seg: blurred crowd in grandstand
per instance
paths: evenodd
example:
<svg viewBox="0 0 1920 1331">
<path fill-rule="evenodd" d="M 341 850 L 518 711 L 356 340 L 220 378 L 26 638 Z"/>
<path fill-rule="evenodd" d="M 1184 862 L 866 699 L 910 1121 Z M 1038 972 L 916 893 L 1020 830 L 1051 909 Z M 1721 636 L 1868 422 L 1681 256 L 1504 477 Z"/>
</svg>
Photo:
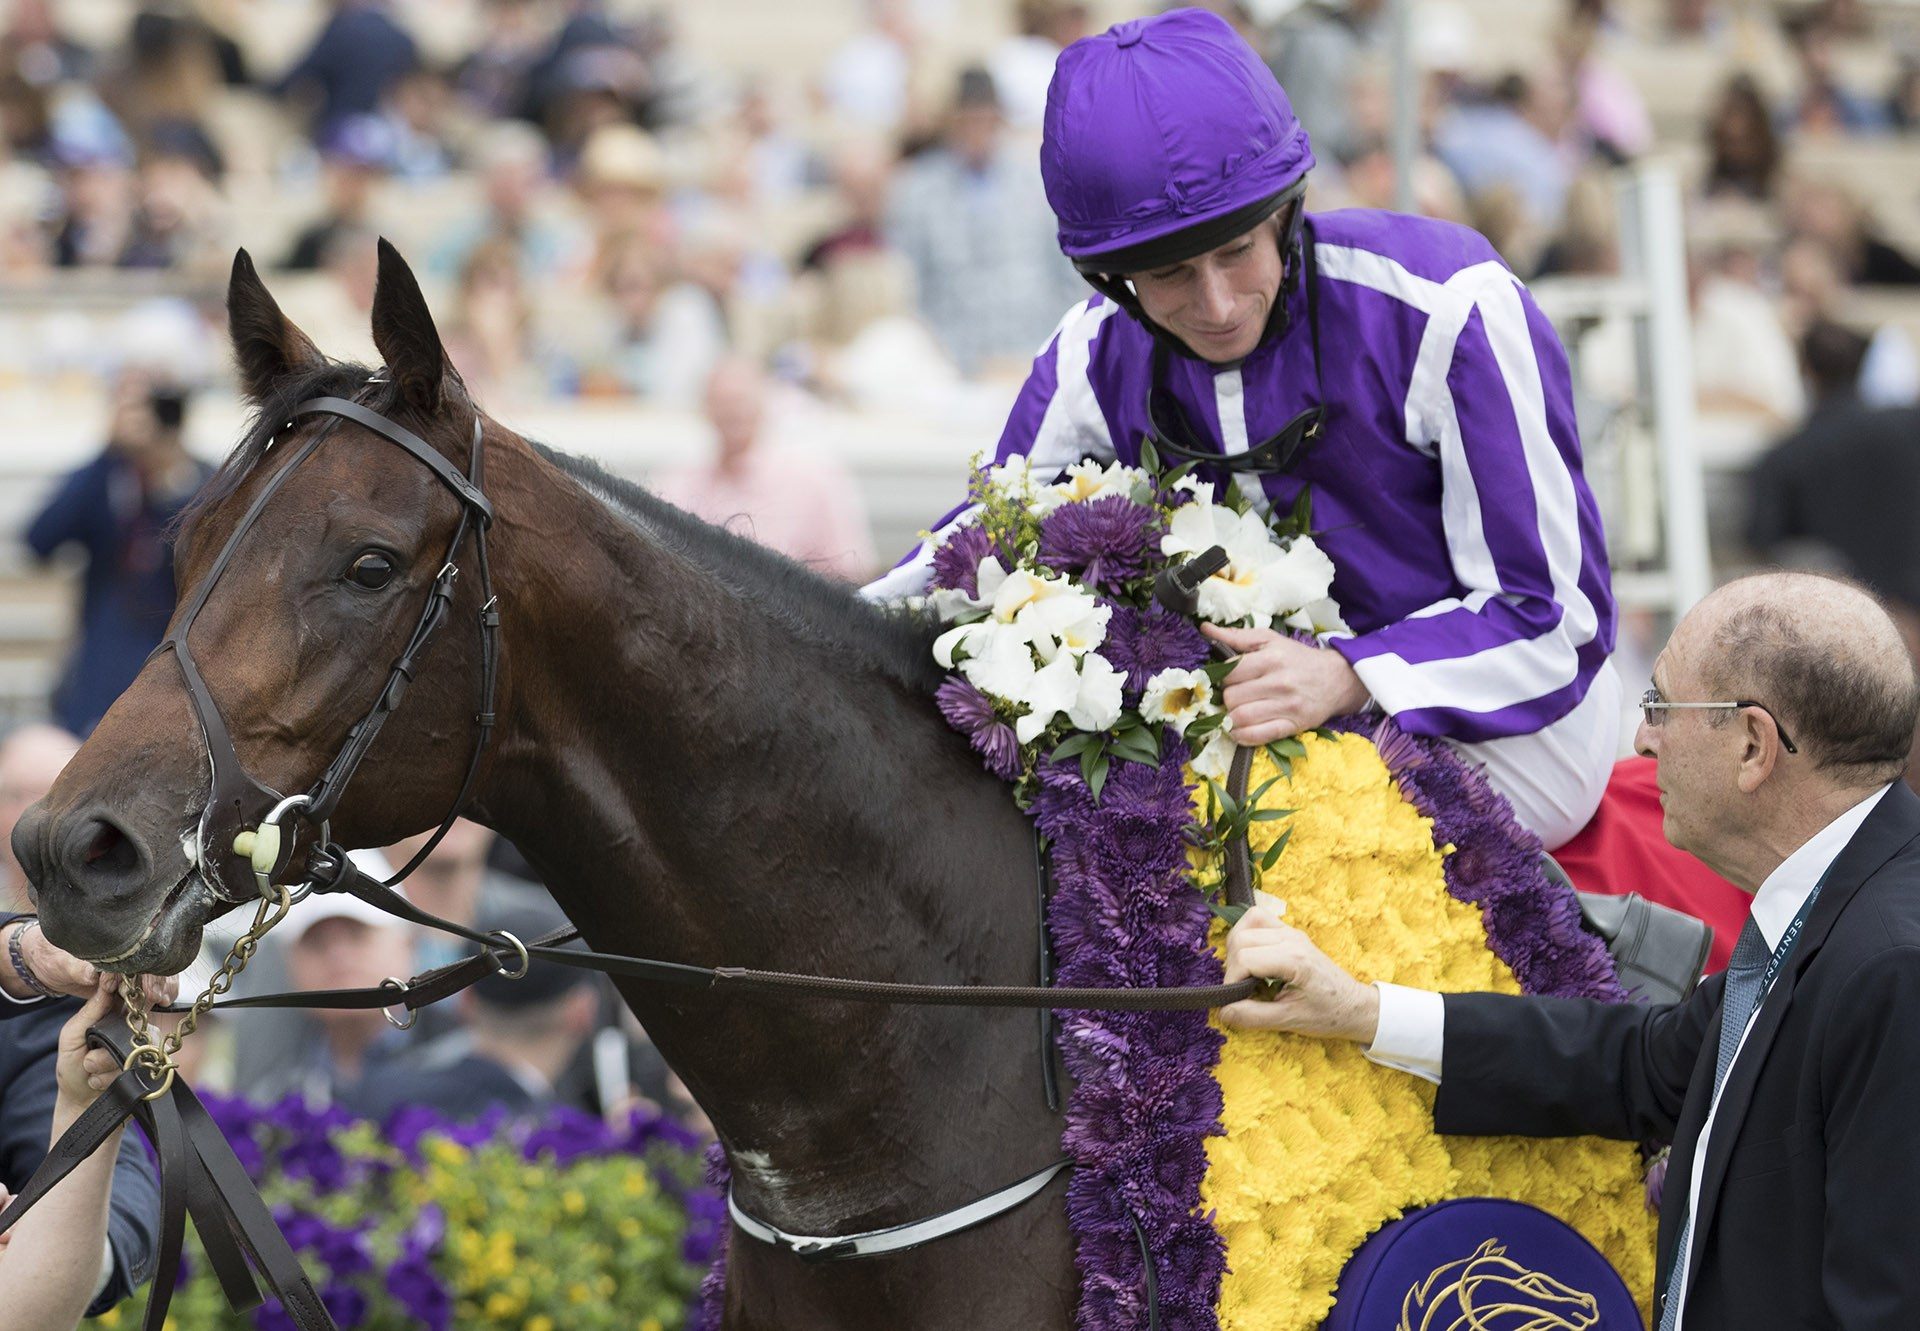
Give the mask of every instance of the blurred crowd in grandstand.
<svg viewBox="0 0 1920 1331">
<path fill-rule="evenodd" d="M 826 395 L 856 398 L 912 375 L 1017 373 L 1082 286 L 1058 255 L 1034 157 L 1046 86 L 1059 47 L 1133 8 L 1065 0 L 870 0 L 817 67 L 755 74 L 687 49 L 669 9 L 578 0 L 137 0 L 80 6 L 16 0 L 0 37 L 0 123 L 8 153 L 0 194 L 0 275 L 17 284 L 67 270 L 160 272 L 215 293 L 236 245 L 296 279 L 287 306 L 321 344 L 364 345 L 374 235 L 389 233 L 433 276 L 463 374 L 489 400 L 630 395 L 668 404 L 696 404 L 708 372 L 730 348 Z M 1421 0 L 1414 8 L 1422 141 L 1417 206 L 1486 231 L 1522 276 L 1607 273 L 1617 265 L 1603 172 L 1654 150 L 1680 149 L 1693 179 L 1702 402 L 1786 428 L 1806 407 L 1792 347 L 1853 288 L 1920 283 L 1912 221 L 1876 216 L 1872 204 L 1911 204 L 1910 183 L 1820 164 L 1824 146 L 1903 137 L 1920 122 L 1920 59 L 1864 0 L 1827 0 L 1792 8 L 1756 0 L 1568 0 L 1523 7 L 1506 0 Z M 1223 6 L 1288 88 L 1319 150 L 1313 205 L 1391 203 L 1386 4 L 1381 0 L 1250 0 Z M 87 354 L 16 328 L 2 358 L 12 374 L 67 370 L 46 360 Z M 1886 351 L 1868 366 L 1872 392 L 1911 395 L 1914 356 Z M 1534 41 L 1496 31 L 1529 8 Z M 88 13 L 84 37 L 63 16 Z"/>
<path fill-rule="evenodd" d="M 106 450 L 21 514 L 20 535 L 39 556 L 77 544 L 90 559 L 74 659 L 50 704 L 61 724 L 84 733 L 157 638 L 172 594 L 161 532 L 200 475 L 178 444 L 193 393 L 229 393 L 220 302 L 235 247 L 248 247 L 289 315 L 327 351 L 367 359 L 376 235 L 392 237 L 421 274 L 455 364 L 483 404 L 504 412 L 581 399 L 703 414 L 715 446 L 654 480 L 671 499 L 855 580 L 895 552 L 876 548 L 851 475 L 837 460 L 778 448 L 767 418 L 813 405 L 915 411 L 941 386 L 1013 383 L 1084 285 L 1058 253 L 1035 153 L 1048 81 L 1061 46 L 1147 5 L 1073 0 L 710 0 L 699 7 L 580 0 L 11 0 L 0 27 L 0 392 L 65 393 L 96 405 Z M 1656 156 L 1684 173 L 1700 452 L 1708 469 L 1719 566 L 1783 558 L 1855 572 L 1905 608 L 1920 643 L 1920 350 L 1920 5 L 1881 0 L 1416 0 L 1412 29 L 1420 146 L 1411 186 L 1419 210 L 1480 228 L 1529 282 L 1605 280 L 1622 267 L 1613 173 Z M 1216 5 L 1270 61 L 1312 135 L 1318 156 L 1309 207 L 1392 206 L 1390 21 L 1386 0 L 1246 0 Z M 619 1081 L 669 1097 L 663 1073 L 621 1043 L 610 1007 L 564 989 L 536 1013 L 493 1010 L 482 991 L 437 1057 L 450 1068 L 499 1053 L 522 1089 Z M 340 917 L 289 930 L 285 970 L 296 982 L 360 983 L 431 961 L 420 939 L 382 939 L 378 922 Z M 287 1085 L 347 1087 L 406 1041 L 369 1020 L 341 1018 L 307 1064 L 275 1070 Z M 1638 391 L 1633 343 L 1605 325 L 1566 329 L 1584 393 L 1623 401 Z M 573 1065 L 530 1068 L 520 1053 L 532 1031 L 575 1032 Z"/>
</svg>

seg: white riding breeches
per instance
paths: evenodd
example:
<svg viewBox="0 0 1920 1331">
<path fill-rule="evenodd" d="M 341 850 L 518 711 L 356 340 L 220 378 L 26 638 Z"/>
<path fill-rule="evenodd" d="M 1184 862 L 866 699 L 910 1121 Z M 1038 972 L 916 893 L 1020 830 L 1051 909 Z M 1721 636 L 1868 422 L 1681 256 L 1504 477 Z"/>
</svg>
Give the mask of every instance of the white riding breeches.
<svg viewBox="0 0 1920 1331">
<path fill-rule="evenodd" d="M 1597 810 L 1619 751 L 1623 685 L 1610 661 L 1600 668 L 1581 703 L 1559 720 L 1538 732 L 1471 743 L 1454 742 L 1455 749 L 1465 758 L 1482 765 L 1491 785 L 1510 801 L 1518 821 L 1540 836 L 1546 851 L 1557 849 L 1585 826 Z"/>
</svg>

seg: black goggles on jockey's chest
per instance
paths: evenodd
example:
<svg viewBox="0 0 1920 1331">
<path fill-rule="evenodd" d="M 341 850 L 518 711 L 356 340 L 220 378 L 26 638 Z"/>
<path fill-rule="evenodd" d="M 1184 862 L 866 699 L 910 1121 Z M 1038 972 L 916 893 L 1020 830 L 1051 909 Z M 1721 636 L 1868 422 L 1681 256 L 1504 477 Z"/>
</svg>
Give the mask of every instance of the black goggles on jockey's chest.
<svg viewBox="0 0 1920 1331">
<path fill-rule="evenodd" d="M 1281 430 L 1243 452 L 1231 453 L 1203 445 L 1201 434 L 1194 429 L 1175 395 L 1165 386 L 1169 352 L 1157 338 L 1153 349 L 1146 408 L 1148 426 L 1147 439 L 1162 457 L 1221 469 L 1237 474 L 1264 475 L 1284 474 L 1293 470 L 1323 433 L 1328 412 L 1322 387 L 1317 312 L 1317 276 L 1313 239 L 1309 232 L 1301 245 L 1301 263 L 1307 313 L 1307 329 L 1318 401 L 1292 418 Z"/>
</svg>

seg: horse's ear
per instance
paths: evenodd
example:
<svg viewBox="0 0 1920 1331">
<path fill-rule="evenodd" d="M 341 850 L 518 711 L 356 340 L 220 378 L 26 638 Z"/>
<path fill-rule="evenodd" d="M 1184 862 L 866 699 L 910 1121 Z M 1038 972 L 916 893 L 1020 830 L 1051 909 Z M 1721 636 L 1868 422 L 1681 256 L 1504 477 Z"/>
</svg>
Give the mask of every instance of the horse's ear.
<svg viewBox="0 0 1920 1331">
<path fill-rule="evenodd" d="M 414 274 L 395 248 L 384 237 L 378 241 L 378 275 L 372 310 L 372 338 L 404 400 L 418 411 L 429 415 L 439 409 L 450 368 L 434 323 Z"/>
<path fill-rule="evenodd" d="M 315 367 L 325 359 L 312 341 L 283 314 L 260 278 L 246 249 L 236 252 L 227 299 L 229 330 L 244 393 L 253 401 L 263 400 L 275 381 L 291 373 Z"/>
</svg>

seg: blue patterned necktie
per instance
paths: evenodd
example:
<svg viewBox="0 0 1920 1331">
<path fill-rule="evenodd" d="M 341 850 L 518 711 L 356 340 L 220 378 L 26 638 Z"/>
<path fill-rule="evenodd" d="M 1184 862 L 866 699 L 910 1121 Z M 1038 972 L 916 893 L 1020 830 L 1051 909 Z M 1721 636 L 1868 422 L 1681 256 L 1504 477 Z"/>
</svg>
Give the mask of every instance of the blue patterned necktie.
<svg viewBox="0 0 1920 1331">
<path fill-rule="evenodd" d="M 1747 1026 L 1762 995 L 1762 982 L 1771 955 L 1754 919 L 1749 915 L 1737 940 L 1728 965 L 1722 1003 L 1711 1108 L 1716 1102 Z M 1681 1232 L 1668 1282 L 1659 1331 L 1676 1331 L 1682 1281 L 1691 1238 L 1692 1218 L 1690 1214 Z M 1704 1138 L 1696 1143 L 1696 1152 L 1706 1150 Z M 1697 1199 L 1690 1199 L 1690 1210 L 1697 1205 Z"/>
</svg>

